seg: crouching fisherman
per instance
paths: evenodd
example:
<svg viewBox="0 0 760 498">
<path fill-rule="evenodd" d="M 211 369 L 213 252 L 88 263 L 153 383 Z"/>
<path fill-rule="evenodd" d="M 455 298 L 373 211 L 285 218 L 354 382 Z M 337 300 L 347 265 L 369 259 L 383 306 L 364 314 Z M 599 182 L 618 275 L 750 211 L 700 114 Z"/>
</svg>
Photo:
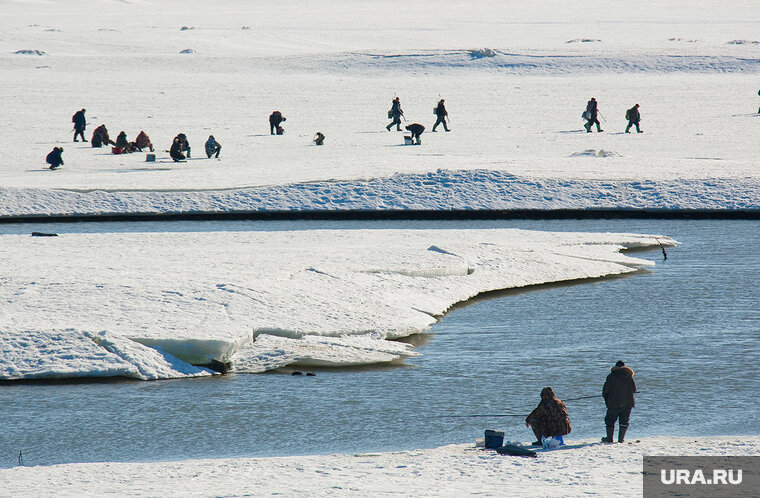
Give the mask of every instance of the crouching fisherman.
<svg viewBox="0 0 760 498">
<path fill-rule="evenodd" d="M 169 152 L 172 159 L 176 162 L 184 162 L 186 158 L 183 152 L 183 141 L 179 137 L 175 137 Z"/>
<path fill-rule="evenodd" d="M 141 131 L 137 136 L 135 142 L 135 146 L 140 152 L 147 147 L 153 153 L 154 149 L 149 137 L 145 132 L 141 130 Z"/>
<path fill-rule="evenodd" d="M 541 400 L 536 408 L 530 413 L 526 419 L 526 427 L 531 427 L 537 439 L 533 444 L 535 446 L 542 446 L 542 437 L 564 436 L 571 432 L 571 427 L 567 410 L 565 404 L 556 397 L 551 387 L 544 387 L 541 392 Z"/>
<path fill-rule="evenodd" d="M 421 144 L 421 134 L 424 132 L 425 128 L 424 126 L 418 123 L 414 123 L 404 127 L 411 133 L 411 137 L 414 141 L 416 138 L 416 144 L 419 145 Z"/>
<path fill-rule="evenodd" d="M 215 154 L 215 158 L 219 158 L 219 154 L 221 150 L 221 146 L 215 139 L 213 135 L 210 135 L 205 145 L 205 150 L 208 158 L 212 158 L 210 157 Z"/>
<path fill-rule="evenodd" d="M 99 147 L 111 145 L 116 145 L 116 143 L 110 139 L 109 133 L 105 125 L 103 124 L 94 130 L 93 135 L 91 139 L 91 146 L 99 148 Z"/>
<path fill-rule="evenodd" d="M 64 164 L 62 157 L 63 147 L 55 147 L 46 157 L 46 162 L 50 165 L 48 169 L 54 170 Z"/>
</svg>

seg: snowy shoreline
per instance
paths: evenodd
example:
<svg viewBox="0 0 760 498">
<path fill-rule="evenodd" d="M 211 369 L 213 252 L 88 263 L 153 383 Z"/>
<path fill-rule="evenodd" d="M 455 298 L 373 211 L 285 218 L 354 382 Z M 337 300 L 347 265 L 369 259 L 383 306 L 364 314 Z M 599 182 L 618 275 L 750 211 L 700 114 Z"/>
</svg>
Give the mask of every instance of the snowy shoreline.
<svg viewBox="0 0 760 498">
<path fill-rule="evenodd" d="M 497 455 L 495 451 L 475 448 L 473 444 L 456 444 L 438 448 L 382 453 L 346 454 L 151 462 L 122 462 L 82 463 L 0 469 L 1 496 L 71 496 L 115 494 L 134 496 L 168 496 L 180 493 L 191 496 L 235 496 L 277 494 L 292 496 L 380 496 L 400 494 L 410 496 L 460 496 L 476 494 L 483 496 L 588 496 L 629 496 L 642 494 L 642 456 L 647 455 L 684 456 L 688 455 L 733 456 L 756 455 L 760 452 L 760 436 L 648 437 L 637 440 L 634 434 L 626 444 L 602 444 L 595 440 L 567 441 L 567 446 L 558 450 L 539 450 L 535 459 Z"/>
</svg>

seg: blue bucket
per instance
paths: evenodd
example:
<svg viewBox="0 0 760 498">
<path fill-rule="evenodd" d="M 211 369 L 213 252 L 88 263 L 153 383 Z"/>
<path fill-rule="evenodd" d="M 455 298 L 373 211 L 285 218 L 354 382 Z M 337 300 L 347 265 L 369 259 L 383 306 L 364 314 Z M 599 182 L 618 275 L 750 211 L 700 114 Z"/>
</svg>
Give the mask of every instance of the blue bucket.
<svg viewBox="0 0 760 498">
<path fill-rule="evenodd" d="M 485 430 L 485 448 L 492 449 L 500 448 L 503 444 L 504 438 L 504 431 L 489 430 Z"/>
</svg>

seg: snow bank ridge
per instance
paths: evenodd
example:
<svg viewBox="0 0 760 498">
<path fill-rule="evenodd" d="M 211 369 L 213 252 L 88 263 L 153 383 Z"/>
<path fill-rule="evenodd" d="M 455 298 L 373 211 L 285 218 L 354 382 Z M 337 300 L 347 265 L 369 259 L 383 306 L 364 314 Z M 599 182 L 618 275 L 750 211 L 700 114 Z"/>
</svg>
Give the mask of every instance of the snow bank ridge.
<svg viewBox="0 0 760 498">
<path fill-rule="evenodd" d="M 368 180 L 316 182 L 232 190 L 193 192 L 149 191 L 112 191 L 73 192 L 60 190 L 0 188 L 0 216 L 127 214 L 215 212 L 296 211 L 456 210 L 573 209 L 649 209 L 760 210 L 760 182 L 755 179 L 715 179 L 708 182 L 702 179 L 649 180 L 645 181 L 521 178 L 507 172 L 490 170 L 442 170 L 421 174 L 398 173 L 388 178 Z M 614 151 L 589 149 L 575 154 L 579 157 L 615 158 Z"/>
<path fill-rule="evenodd" d="M 715 73 L 760 72 L 760 59 L 720 55 L 635 55 L 623 57 L 596 54 L 592 55 L 565 54 L 515 53 L 499 49 L 484 48 L 460 50 L 435 50 L 406 53 L 347 53 L 273 59 L 261 64 L 273 64 L 279 67 L 288 67 L 295 71 L 344 73 L 348 71 L 365 74 L 396 70 L 410 72 L 434 69 L 438 71 L 470 69 L 498 70 L 518 75 L 544 74 L 553 75 L 580 74 L 592 72 L 615 73 L 622 72 L 655 73 Z M 601 43 L 597 39 L 576 39 L 566 43 Z M 746 40 L 734 40 L 731 44 L 748 44 L 753 42 Z"/>
</svg>

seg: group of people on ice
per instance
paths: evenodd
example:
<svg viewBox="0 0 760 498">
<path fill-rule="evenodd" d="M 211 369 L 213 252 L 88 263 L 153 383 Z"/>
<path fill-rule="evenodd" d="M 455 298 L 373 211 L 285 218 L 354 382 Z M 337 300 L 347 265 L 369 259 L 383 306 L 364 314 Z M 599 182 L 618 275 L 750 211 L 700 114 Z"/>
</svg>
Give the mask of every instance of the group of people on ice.
<svg viewBox="0 0 760 498">
<path fill-rule="evenodd" d="M 391 108 L 388 112 L 388 117 L 393 120 L 385 127 L 389 132 L 395 124 L 397 131 L 401 131 L 401 119 L 404 115 L 400 102 L 400 99 L 397 95 L 392 102 Z M 445 99 L 440 99 L 433 112 L 438 117 L 431 131 L 436 132 L 437 127 L 442 124 L 446 132 L 450 131 L 446 120 L 448 113 L 445 107 Z M 411 133 L 410 139 L 421 145 L 421 134 L 425 131 L 425 126 L 419 123 L 413 123 L 404 127 Z"/>
<path fill-rule="evenodd" d="M 598 118 L 599 116 L 598 104 L 595 98 L 591 98 L 587 104 L 586 110 L 583 112 L 582 117 L 587 121 L 584 126 L 587 133 L 591 133 L 591 129 L 593 125 L 596 125 L 597 132 L 602 132 L 601 126 Z M 628 122 L 624 133 L 630 133 L 630 127 L 635 126 L 637 133 L 643 133 L 639 125 L 641 118 L 639 110 L 639 105 L 638 103 L 626 111 L 625 118 Z"/>
<path fill-rule="evenodd" d="M 181 162 L 191 157 L 191 148 L 185 133 L 180 133 L 174 138 L 169 152 L 172 159 L 176 162 Z M 207 140 L 204 147 L 208 158 L 214 157 L 218 159 L 222 147 L 216 140 L 213 135 L 210 135 Z"/>
<path fill-rule="evenodd" d="M 602 389 L 602 395 L 605 401 L 607 411 L 604 419 L 606 427 L 606 436 L 602 438 L 602 443 L 614 443 L 615 423 L 619 425 L 617 442 L 623 444 L 629 424 L 631 412 L 635 404 L 634 394 L 637 390 L 633 370 L 625 365 L 624 361 L 618 361 L 610 370 Z M 545 387 L 541 392 L 541 400 L 538 405 L 526 418 L 525 425 L 532 429 L 537 439 L 532 445 L 541 446 L 544 438 L 560 437 L 570 433 L 571 427 L 568 412 L 564 403 L 558 399 L 551 387 Z"/>
<path fill-rule="evenodd" d="M 129 141 L 125 132 L 121 130 L 115 142 L 110 138 L 106 125 L 100 125 L 94 130 L 91 140 L 92 147 L 112 146 L 113 154 L 131 153 L 148 149 L 153 152 L 154 148 L 147 134 L 142 129 L 133 142 Z M 182 132 L 174 138 L 169 152 L 172 159 L 177 163 L 190 158 L 190 147 L 186 136 Z M 586 122 L 584 127 L 589 134 L 595 124 L 597 132 L 603 131 L 599 119 L 600 115 L 596 99 L 592 97 L 582 115 Z M 402 117 L 405 121 L 404 112 L 401 107 L 400 98 L 396 95 L 387 116 L 392 120 L 386 127 L 389 132 L 394 125 L 397 131 L 401 131 Z M 87 109 L 81 109 L 71 117 L 74 124 L 74 142 L 82 141 L 88 142 L 84 135 L 87 124 L 85 113 Z M 450 131 L 447 112 L 444 99 L 440 99 L 433 111 L 436 119 L 431 131 L 436 133 L 436 128 L 441 124 L 446 132 Z M 637 133 L 642 133 L 639 124 L 641 119 L 638 103 L 627 110 L 625 116 L 628 122 L 625 132 L 630 133 L 630 128 L 635 126 Z M 270 134 L 275 135 L 285 134 L 281 124 L 287 120 L 280 111 L 275 110 L 269 117 Z M 410 134 L 409 139 L 414 143 L 421 144 L 421 136 L 426 127 L 419 123 L 411 123 L 404 127 Z M 205 150 L 208 158 L 218 158 L 222 147 L 211 134 L 205 144 Z M 58 165 L 48 162 L 53 170 L 64 163 L 60 157 L 63 151 L 63 147 L 57 147 L 47 156 Z M 325 137 L 322 132 L 317 132 L 313 141 L 317 145 L 323 145 Z"/>
<path fill-rule="evenodd" d="M 119 154 L 141 152 L 146 149 L 153 153 L 154 147 L 149 137 L 142 129 L 133 141 L 129 141 L 125 131 L 121 131 L 114 142 L 111 138 L 105 124 L 101 124 L 93 132 L 90 142 L 92 147 L 97 148 L 112 145 L 112 154 Z M 172 159 L 176 162 L 183 161 L 190 157 L 190 147 L 185 133 L 180 133 L 174 139 L 169 152 Z M 74 125 L 74 142 L 79 142 L 79 137 L 83 143 L 88 141 L 84 135 L 87 126 L 86 109 L 82 108 L 71 117 Z M 46 157 L 46 161 L 49 165 L 49 169 L 56 169 L 64 164 L 62 157 L 63 147 L 55 147 Z M 218 159 L 222 147 L 211 134 L 205 144 L 205 148 L 208 158 L 214 157 Z"/>
</svg>

